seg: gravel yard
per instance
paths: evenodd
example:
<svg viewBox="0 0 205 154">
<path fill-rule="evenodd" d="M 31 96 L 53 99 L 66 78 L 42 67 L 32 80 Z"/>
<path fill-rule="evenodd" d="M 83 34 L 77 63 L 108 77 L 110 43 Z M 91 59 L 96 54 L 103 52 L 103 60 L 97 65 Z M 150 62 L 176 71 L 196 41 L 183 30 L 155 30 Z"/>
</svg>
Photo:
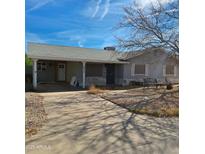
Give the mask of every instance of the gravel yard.
<svg viewBox="0 0 205 154">
<path fill-rule="evenodd" d="M 39 94 L 31 93 L 27 93 L 25 103 L 26 105 L 25 110 L 26 116 L 25 123 L 26 135 L 30 136 L 33 135 L 37 134 L 37 133 L 46 121 L 47 117 L 47 115 L 44 108 L 43 103 L 43 97 L 38 95 Z"/>
</svg>

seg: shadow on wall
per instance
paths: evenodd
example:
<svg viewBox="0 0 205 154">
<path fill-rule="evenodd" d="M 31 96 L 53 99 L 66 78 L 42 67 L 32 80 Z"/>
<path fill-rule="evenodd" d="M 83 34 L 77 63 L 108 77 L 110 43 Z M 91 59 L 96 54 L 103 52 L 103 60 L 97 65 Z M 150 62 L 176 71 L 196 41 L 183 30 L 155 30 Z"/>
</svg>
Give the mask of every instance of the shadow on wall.
<svg viewBox="0 0 205 154">
<path fill-rule="evenodd" d="M 28 72 L 26 72 L 25 77 L 25 89 L 26 93 L 28 91 L 33 91 L 32 80 L 32 72 L 31 74 L 28 70 Z"/>
</svg>

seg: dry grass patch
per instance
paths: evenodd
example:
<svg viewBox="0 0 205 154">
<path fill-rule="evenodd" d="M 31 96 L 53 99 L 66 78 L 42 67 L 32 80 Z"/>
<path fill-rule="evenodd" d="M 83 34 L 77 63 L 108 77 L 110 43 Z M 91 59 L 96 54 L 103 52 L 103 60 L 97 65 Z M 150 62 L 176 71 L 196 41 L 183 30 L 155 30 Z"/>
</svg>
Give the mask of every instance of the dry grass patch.
<svg viewBox="0 0 205 154">
<path fill-rule="evenodd" d="M 98 88 L 94 85 L 92 85 L 88 88 L 90 89 L 86 92 L 89 94 L 100 94 L 105 92 L 105 90 Z"/>
<path fill-rule="evenodd" d="M 158 117 L 169 117 L 178 116 L 179 114 L 179 89 L 176 85 L 172 90 L 166 90 L 166 87 L 161 87 L 157 89 L 153 87 L 142 89 L 144 88 L 137 88 L 130 90 L 125 91 L 127 92 L 113 93 L 109 93 L 109 92 L 102 95 L 102 99 L 103 98 L 116 104 L 127 109 L 132 112 L 139 114 L 145 114 Z"/>
<path fill-rule="evenodd" d="M 129 111 L 139 114 L 145 114 L 158 117 L 175 117 L 177 116 L 178 118 L 179 114 L 179 108 L 177 107 L 169 108 L 165 108 L 161 107 L 163 108 L 159 108 L 159 110 L 154 110 L 146 108 L 140 109 L 136 109 L 132 110 L 132 109 Z"/>
</svg>

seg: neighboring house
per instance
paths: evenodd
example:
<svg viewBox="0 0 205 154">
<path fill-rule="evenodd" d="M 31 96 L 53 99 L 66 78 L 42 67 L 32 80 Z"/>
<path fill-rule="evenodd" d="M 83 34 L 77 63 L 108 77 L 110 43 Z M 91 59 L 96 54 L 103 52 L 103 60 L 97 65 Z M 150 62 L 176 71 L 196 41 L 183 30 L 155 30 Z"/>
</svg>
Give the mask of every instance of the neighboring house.
<svg viewBox="0 0 205 154">
<path fill-rule="evenodd" d="M 62 46 L 48 45 L 44 44 L 34 43 L 29 43 L 28 48 L 28 57 L 33 60 L 33 85 L 35 89 L 39 83 L 48 83 L 61 82 L 70 83 L 74 76 L 83 88 L 92 84 L 105 86 L 106 85 L 128 85 L 132 81 L 143 82 L 143 78 L 154 78 L 159 80 L 164 83 L 166 79 L 172 82 L 178 83 L 179 71 L 179 63 L 178 56 L 171 56 L 163 50 L 158 48 L 153 49 L 147 49 L 142 51 L 125 53 L 113 51 L 113 48 L 106 48 L 103 50 L 85 48 Z"/>
</svg>

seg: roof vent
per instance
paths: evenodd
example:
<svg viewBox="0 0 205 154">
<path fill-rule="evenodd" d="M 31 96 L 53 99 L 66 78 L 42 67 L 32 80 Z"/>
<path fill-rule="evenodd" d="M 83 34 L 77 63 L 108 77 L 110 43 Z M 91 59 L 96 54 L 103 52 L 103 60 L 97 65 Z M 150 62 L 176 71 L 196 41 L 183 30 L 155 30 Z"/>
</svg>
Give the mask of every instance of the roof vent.
<svg viewBox="0 0 205 154">
<path fill-rule="evenodd" d="M 115 47 L 113 47 L 109 46 L 111 47 L 104 47 L 104 50 L 108 50 L 115 51 Z"/>
</svg>

